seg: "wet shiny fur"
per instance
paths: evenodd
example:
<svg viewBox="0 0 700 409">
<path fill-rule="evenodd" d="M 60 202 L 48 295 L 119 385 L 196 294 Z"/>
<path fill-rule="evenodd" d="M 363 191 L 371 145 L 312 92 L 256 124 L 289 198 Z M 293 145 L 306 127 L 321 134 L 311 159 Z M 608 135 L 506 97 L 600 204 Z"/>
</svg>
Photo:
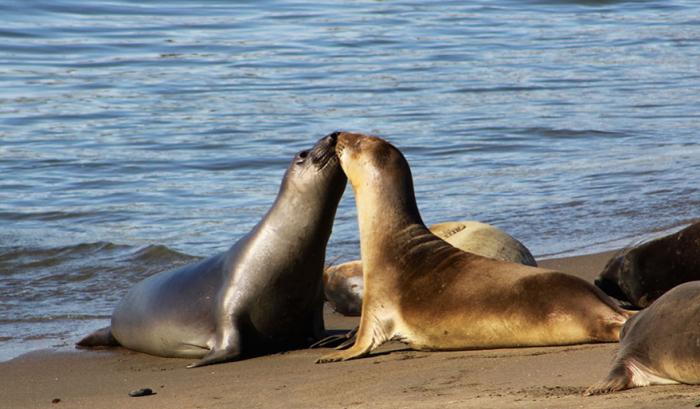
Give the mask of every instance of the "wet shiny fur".
<svg viewBox="0 0 700 409">
<path fill-rule="evenodd" d="M 307 346 L 324 334 L 322 311 L 322 275 L 326 244 L 330 236 L 335 212 L 346 183 L 334 152 L 336 134 L 321 139 L 311 151 L 304 151 L 295 156 L 286 173 L 274 204 L 258 224 L 227 251 L 194 264 L 154 275 L 135 285 L 117 306 L 112 316 L 111 328 L 99 330 L 80 341 L 77 346 L 88 347 L 118 344 L 133 350 L 166 357 L 202 358 L 191 366 L 198 366 L 233 360 L 248 356 Z"/>
</svg>

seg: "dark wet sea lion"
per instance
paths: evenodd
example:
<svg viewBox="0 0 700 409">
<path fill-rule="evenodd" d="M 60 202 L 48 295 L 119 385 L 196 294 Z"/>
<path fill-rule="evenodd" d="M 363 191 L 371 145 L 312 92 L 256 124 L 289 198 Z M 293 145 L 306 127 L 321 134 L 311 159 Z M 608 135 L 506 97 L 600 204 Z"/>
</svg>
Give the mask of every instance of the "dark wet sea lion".
<svg viewBox="0 0 700 409">
<path fill-rule="evenodd" d="M 84 347 L 118 344 L 133 350 L 166 357 L 201 358 L 194 366 L 206 365 L 271 352 L 307 346 L 324 334 L 322 311 L 322 276 L 326 245 L 330 235 L 336 209 L 346 183 L 334 151 L 336 133 L 322 139 L 309 151 L 304 151 L 296 155 L 286 172 L 275 202 L 257 226 L 225 252 L 191 265 L 154 275 L 135 285 L 113 311 L 111 327 L 97 331 L 77 343 Z"/>
<path fill-rule="evenodd" d="M 526 265 L 537 266 L 535 259 L 527 248 L 520 242 L 497 227 L 476 221 L 451 221 L 432 225 L 428 228 L 432 233 L 459 249 L 496 260 L 509 261 Z M 323 277 L 324 283 L 324 292 L 326 299 L 335 311 L 348 316 L 360 316 L 364 289 L 362 274 L 362 264 L 360 260 L 356 260 L 327 267 L 324 271 Z"/>
<path fill-rule="evenodd" d="M 607 378 L 587 390 L 586 395 L 597 395 L 637 387 L 658 384 L 700 384 L 700 281 L 695 281 L 682 284 L 672 289 L 655 301 L 647 308 L 629 319 L 622 329 L 620 347 L 612 368 Z"/>
<path fill-rule="evenodd" d="M 690 281 L 700 280 L 700 222 L 691 225 L 677 232 L 642 244 L 632 248 L 624 249 L 613 256 L 595 281 L 596 285 L 609 295 L 628 303 L 639 308 L 645 308 L 666 292 L 679 284 Z"/>
<path fill-rule="evenodd" d="M 387 340 L 398 340 L 417 350 L 444 350 L 537 346 L 618 341 L 620 329 L 629 315 L 596 287 L 577 277 L 554 271 L 494 260 L 458 250 L 430 232 L 422 221 L 416 204 L 409 165 L 398 149 L 380 138 L 340 132 L 336 149 L 341 165 L 353 188 L 357 205 L 365 290 L 359 329 L 354 346 L 322 357 L 317 362 L 341 361 L 365 356 Z"/>
</svg>

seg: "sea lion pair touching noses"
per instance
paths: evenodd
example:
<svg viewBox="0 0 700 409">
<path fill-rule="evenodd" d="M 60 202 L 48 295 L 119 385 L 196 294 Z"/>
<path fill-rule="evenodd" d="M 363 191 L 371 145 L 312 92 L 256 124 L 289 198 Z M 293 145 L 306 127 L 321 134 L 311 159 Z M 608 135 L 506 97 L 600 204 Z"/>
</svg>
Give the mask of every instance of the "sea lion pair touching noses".
<svg viewBox="0 0 700 409">
<path fill-rule="evenodd" d="M 399 339 L 415 349 L 436 350 L 555 345 L 618 340 L 619 329 L 629 316 L 595 287 L 580 279 L 563 273 L 493 260 L 458 250 L 427 230 L 417 209 L 409 166 L 402 154 L 390 144 L 378 138 L 348 133 L 335 133 L 319 141 L 310 152 L 301 152 L 290 165 L 275 203 L 259 224 L 227 252 L 188 266 L 155 275 L 134 286 L 114 311 L 111 327 L 87 336 L 78 345 L 91 346 L 117 343 L 131 349 L 163 356 L 201 358 L 193 367 L 307 345 L 322 335 L 321 280 L 325 248 L 347 175 L 355 192 L 360 230 L 365 293 L 357 341 L 350 349 L 320 358 L 319 363 L 359 358 L 389 339 Z"/>
</svg>

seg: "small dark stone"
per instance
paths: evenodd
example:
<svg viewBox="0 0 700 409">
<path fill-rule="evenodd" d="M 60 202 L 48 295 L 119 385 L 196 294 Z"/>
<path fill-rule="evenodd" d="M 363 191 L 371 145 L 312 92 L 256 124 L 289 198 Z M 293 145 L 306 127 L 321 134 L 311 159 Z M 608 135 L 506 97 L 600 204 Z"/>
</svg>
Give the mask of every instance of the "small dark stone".
<svg viewBox="0 0 700 409">
<path fill-rule="evenodd" d="M 154 393 L 152 389 L 148 388 L 144 388 L 140 389 L 129 392 L 129 396 L 134 397 L 139 397 L 153 395 Z"/>
<path fill-rule="evenodd" d="M 57 403 L 61 402 L 61 399 L 57 398 L 53 399 L 52 402 L 53 404 L 57 404 Z"/>
</svg>

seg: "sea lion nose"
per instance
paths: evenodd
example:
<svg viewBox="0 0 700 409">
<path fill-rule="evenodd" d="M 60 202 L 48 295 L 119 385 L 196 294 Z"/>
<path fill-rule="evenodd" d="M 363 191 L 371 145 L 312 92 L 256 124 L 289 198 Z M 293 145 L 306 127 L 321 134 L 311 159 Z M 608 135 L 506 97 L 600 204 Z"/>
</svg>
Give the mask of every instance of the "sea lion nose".
<svg viewBox="0 0 700 409">
<path fill-rule="evenodd" d="M 337 141 L 339 135 L 342 132 L 336 131 L 329 134 L 325 137 L 331 145 L 332 147 Z"/>
</svg>

